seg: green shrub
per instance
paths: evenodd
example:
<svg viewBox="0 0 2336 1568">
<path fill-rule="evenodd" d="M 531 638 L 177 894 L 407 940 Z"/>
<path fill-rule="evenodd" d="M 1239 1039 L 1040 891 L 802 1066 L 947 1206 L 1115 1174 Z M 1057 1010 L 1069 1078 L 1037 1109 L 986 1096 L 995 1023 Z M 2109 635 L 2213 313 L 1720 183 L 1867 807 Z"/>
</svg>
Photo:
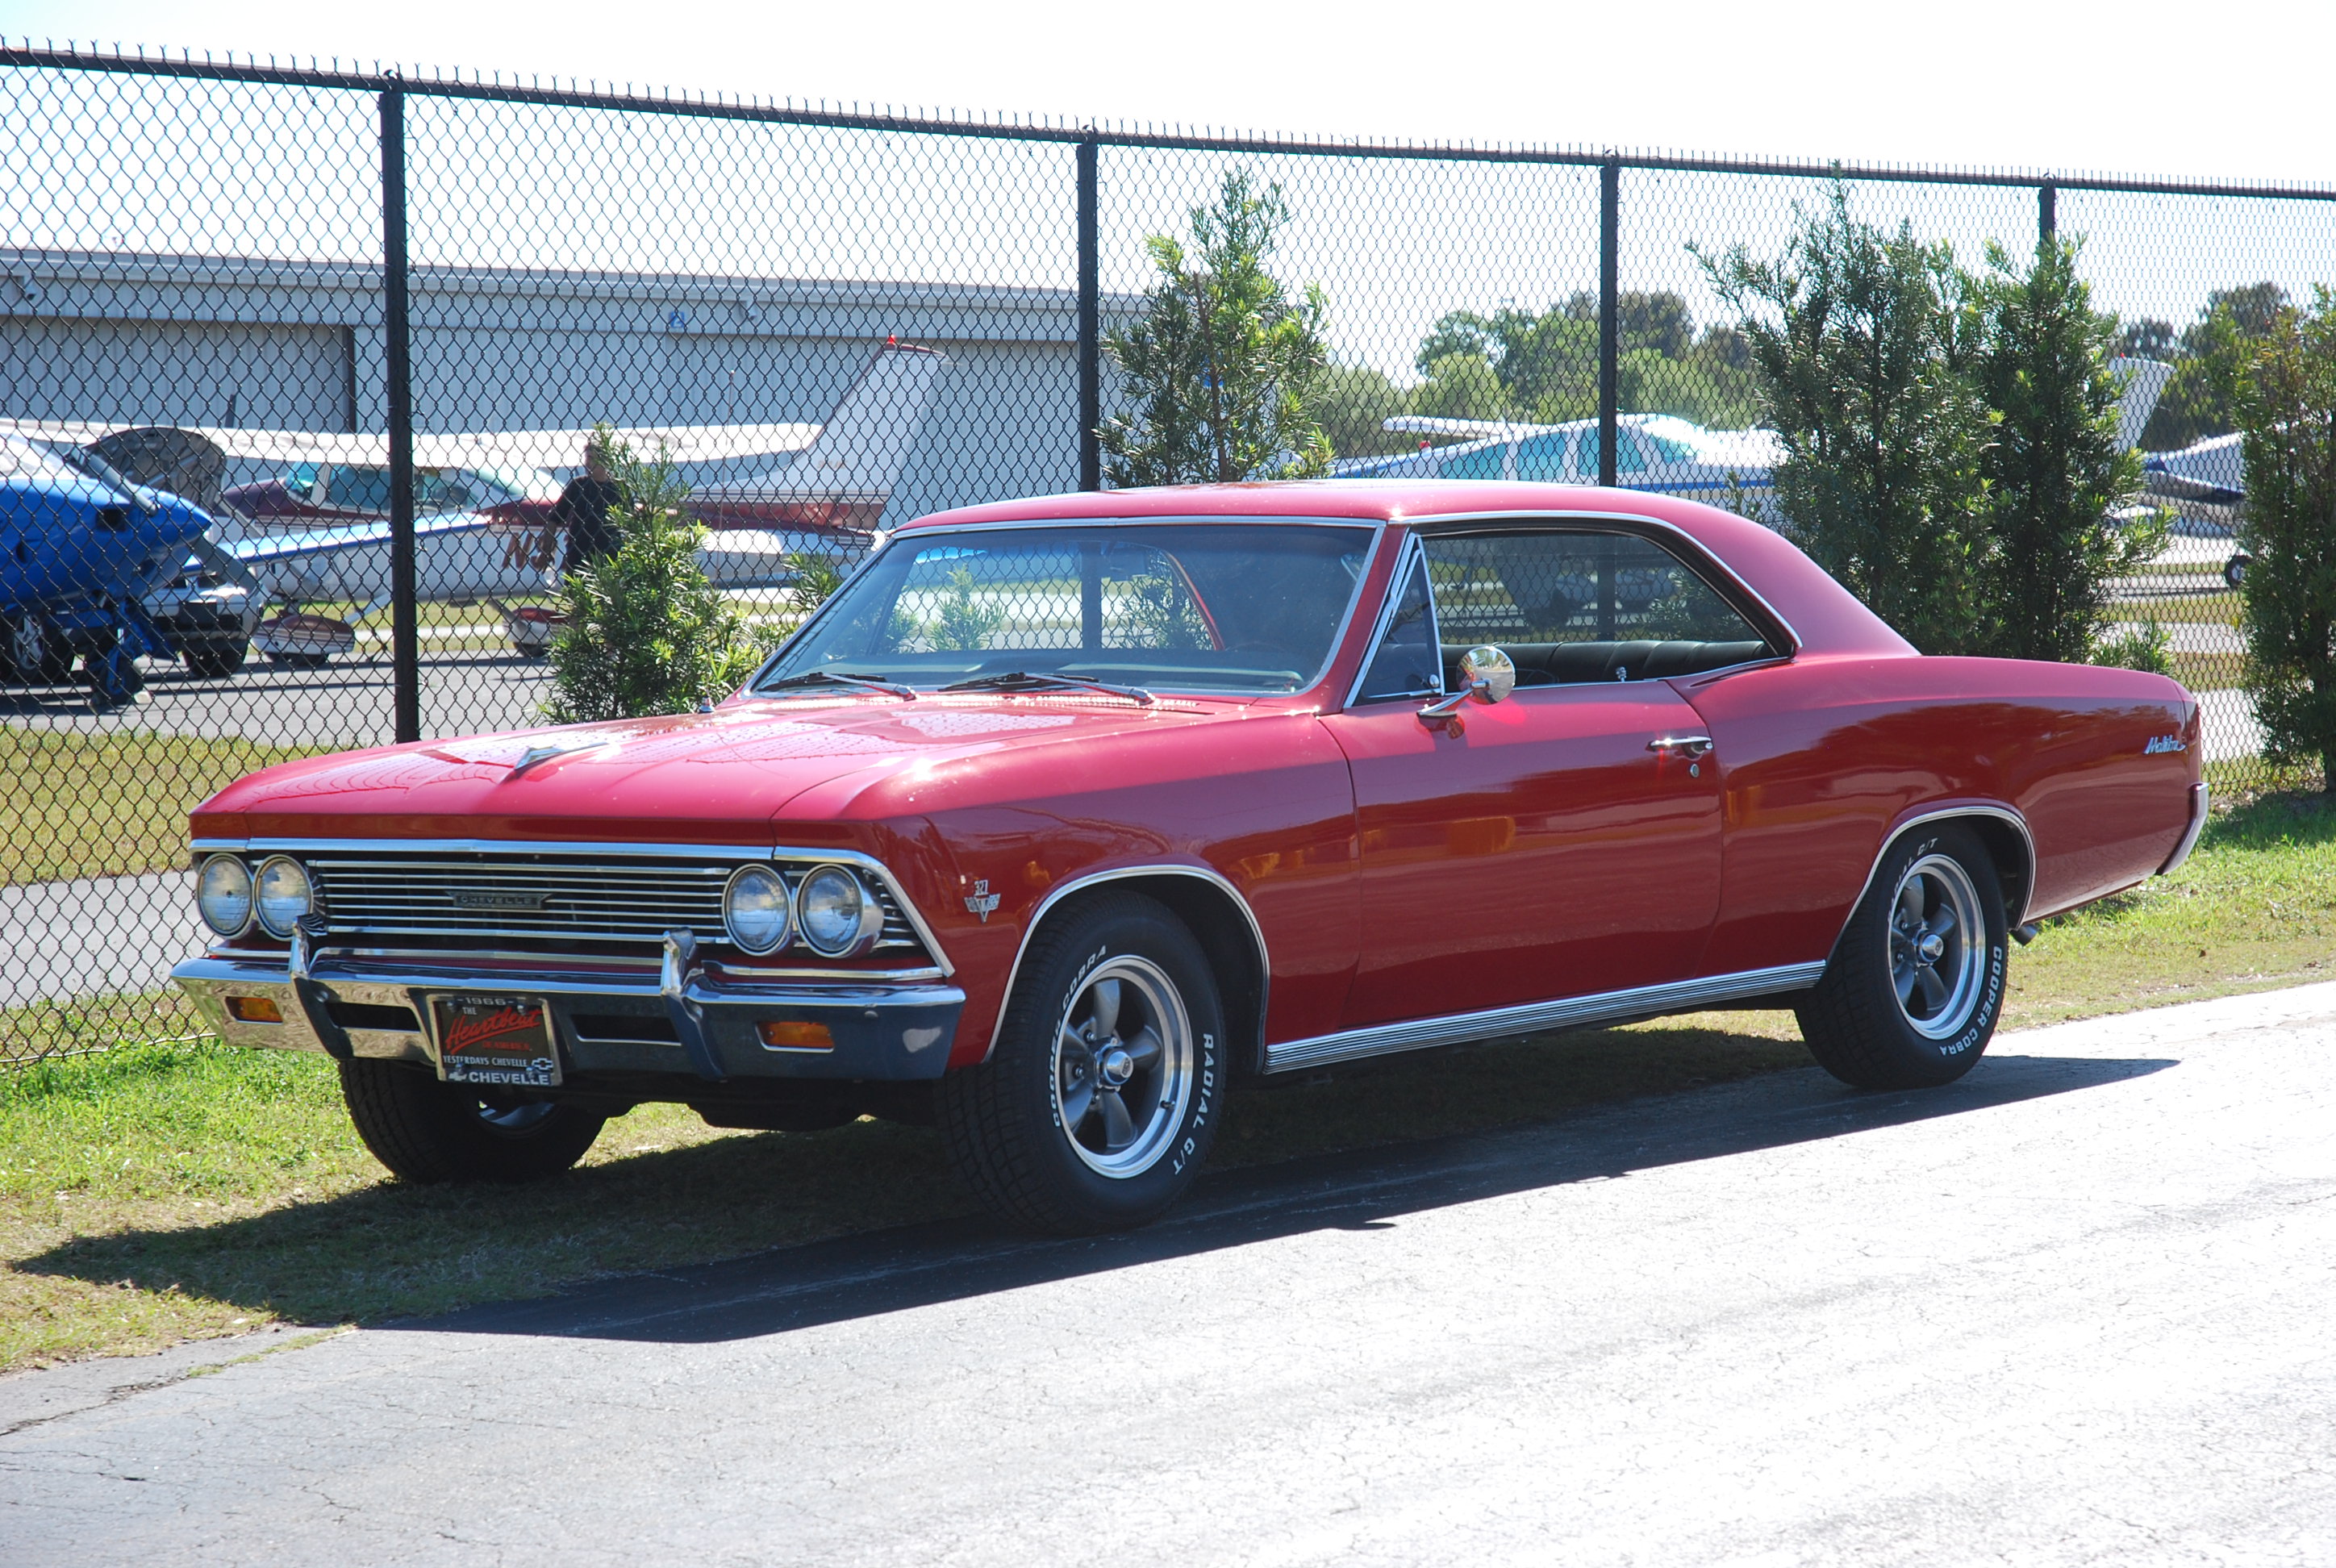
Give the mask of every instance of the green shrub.
<svg viewBox="0 0 2336 1568">
<path fill-rule="evenodd" d="M 2243 680 L 2265 730 L 2265 754 L 2273 763 L 2320 763 L 2326 788 L 2336 793 L 2336 294 L 2322 287 L 2309 313 L 2286 312 L 2274 323 L 2237 378 L 2236 406 L 2244 433 L 2247 499 L 2241 528 L 2242 545 L 2253 557 L 2241 589 L 2247 657 Z"/>
</svg>

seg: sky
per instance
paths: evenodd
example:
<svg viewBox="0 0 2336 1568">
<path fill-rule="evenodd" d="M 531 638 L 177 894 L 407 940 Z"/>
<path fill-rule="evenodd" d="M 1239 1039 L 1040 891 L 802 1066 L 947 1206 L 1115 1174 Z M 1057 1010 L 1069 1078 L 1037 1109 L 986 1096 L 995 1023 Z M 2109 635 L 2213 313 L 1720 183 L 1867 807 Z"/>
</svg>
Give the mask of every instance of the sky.
<svg viewBox="0 0 2336 1568">
<path fill-rule="evenodd" d="M 360 7 L 273 0 L 0 0 L 0 34 L 493 69 L 784 98 L 1312 133 L 1645 149 L 2336 183 L 2326 84 L 2336 24 L 2331 0 L 2226 0 L 2214 6 L 2141 0 L 1964 0 L 1952 7 L 1834 0 L 1675 0 L 1662 6 L 1483 0 L 1466 6 L 1377 5 L 1364 0 L 1180 0 L 1174 6 L 1043 0 L 989 5 L 912 0 L 820 6 L 692 0 L 532 6 L 432 0 Z"/>
</svg>

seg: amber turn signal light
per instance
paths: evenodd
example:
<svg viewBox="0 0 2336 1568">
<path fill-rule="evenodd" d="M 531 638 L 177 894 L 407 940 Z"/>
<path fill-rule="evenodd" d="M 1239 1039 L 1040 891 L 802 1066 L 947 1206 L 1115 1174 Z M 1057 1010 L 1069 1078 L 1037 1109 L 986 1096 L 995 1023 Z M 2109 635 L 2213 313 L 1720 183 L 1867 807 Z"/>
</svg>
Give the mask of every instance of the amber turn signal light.
<svg viewBox="0 0 2336 1568">
<path fill-rule="evenodd" d="M 827 1026 L 820 1023 L 798 1020 L 764 1020 L 757 1026 L 764 1046 L 776 1049 L 812 1050 L 829 1050 L 833 1048 L 832 1037 Z"/>
<path fill-rule="evenodd" d="M 283 1021 L 278 1004 L 274 998 L 262 997 L 229 996 L 224 999 L 229 1014 L 239 1022 L 279 1024 Z"/>
</svg>

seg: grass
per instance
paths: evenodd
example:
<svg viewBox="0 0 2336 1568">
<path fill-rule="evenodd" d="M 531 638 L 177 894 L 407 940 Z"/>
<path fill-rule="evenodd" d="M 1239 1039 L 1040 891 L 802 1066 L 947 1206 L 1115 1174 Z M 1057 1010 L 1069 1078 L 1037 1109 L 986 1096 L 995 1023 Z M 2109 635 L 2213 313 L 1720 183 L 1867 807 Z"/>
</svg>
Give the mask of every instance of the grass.
<svg viewBox="0 0 2336 1568">
<path fill-rule="evenodd" d="M 0 1074 L 0 1368 L 139 1350 L 281 1322 L 365 1322 L 540 1293 L 606 1271 L 681 1265 L 859 1231 L 968 1213 L 931 1132 L 871 1121 L 810 1135 L 716 1132 L 682 1107 L 646 1106 L 612 1124 L 580 1169 L 561 1181 L 494 1192 L 408 1187 L 384 1179 L 347 1124 L 330 1065 L 319 1057 L 194 1045 L 129 1047 Z M 2015 959 L 2006 1023 L 2013 1027 L 2330 977 L 2336 936 L 2336 805 L 2315 793 L 2253 797 L 2218 815 L 2184 872 L 2049 925 Z M 1551 1041 L 1391 1058 L 1345 1076 L 1236 1094 L 1212 1162 L 1222 1168 L 1543 1119 L 1585 1105 L 1806 1065 L 1790 1014 L 1730 1012 L 1571 1034 Z"/>
<path fill-rule="evenodd" d="M 755 1134 L 711 1130 L 683 1106 L 647 1105 L 611 1124 L 581 1168 L 560 1181 L 511 1189 L 412 1187 L 386 1180 L 350 1129 L 329 1062 L 307 1054 L 245 1051 L 211 1044 L 135 1047 L 0 1075 L 0 1368 L 144 1350 L 280 1322 L 371 1321 L 547 1292 L 562 1283 L 611 1271 L 676 1266 L 843 1233 L 970 1213 L 932 1132 L 871 1121 L 818 1134 Z M 1236 1165 L 1543 1117 L 1579 1105 L 1734 1078 L 1806 1061 L 1796 1041 L 1761 1036 L 1733 1016 L 1578 1034 L 1559 1049 L 1514 1045 L 1391 1063 L 1368 1076 L 1238 1095 L 1214 1163 Z"/>
<path fill-rule="evenodd" d="M 122 875 L 184 867 L 188 862 L 187 813 L 194 805 L 246 774 L 280 761 L 313 754 L 313 749 L 267 745 L 238 738 L 208 738 L 131 732 L 99 735 L 32 730 L 0 726 L 0 881 L 12 884 L 71 878 Z"/>
</svg>

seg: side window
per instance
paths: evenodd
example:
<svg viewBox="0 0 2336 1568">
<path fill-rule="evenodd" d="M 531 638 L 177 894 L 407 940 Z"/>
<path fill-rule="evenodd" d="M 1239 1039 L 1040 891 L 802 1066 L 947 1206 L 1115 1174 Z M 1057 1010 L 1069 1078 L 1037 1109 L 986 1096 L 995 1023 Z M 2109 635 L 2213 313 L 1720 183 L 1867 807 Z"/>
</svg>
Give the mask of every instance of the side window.
<svg viewBox="0 0 2336 1568">
<path fill-rule="evenodd" d="M 1441 659 L 1425 560 L 1415 550 L 1405 570 L 1395 610 L 1373 653 L 1357 700 L 1442 694 Z"/>
<path fill-rule="evenodd" d="M 1519 446 L 1517 478 L 1527 481 L 1561 482 L 1567 478 L 1564 466 L 1567 444 L 1572 438 L 1564 432 L 1539 434 L 1526 439 Z"/>
<path fill-rule="evenodd" d="M 1469 647 L 1487 643 L 1501 647 L 1517 666 L 1520 686 L 1659 678 L 1692 674 L 1776 656 L 1762 632 L 1679 557 L 1650 539 L 1610 531 L 1504 531 L 1423 538 L 1434 593 L 1443 665 L 1448 671 Z"/>
</svg>

